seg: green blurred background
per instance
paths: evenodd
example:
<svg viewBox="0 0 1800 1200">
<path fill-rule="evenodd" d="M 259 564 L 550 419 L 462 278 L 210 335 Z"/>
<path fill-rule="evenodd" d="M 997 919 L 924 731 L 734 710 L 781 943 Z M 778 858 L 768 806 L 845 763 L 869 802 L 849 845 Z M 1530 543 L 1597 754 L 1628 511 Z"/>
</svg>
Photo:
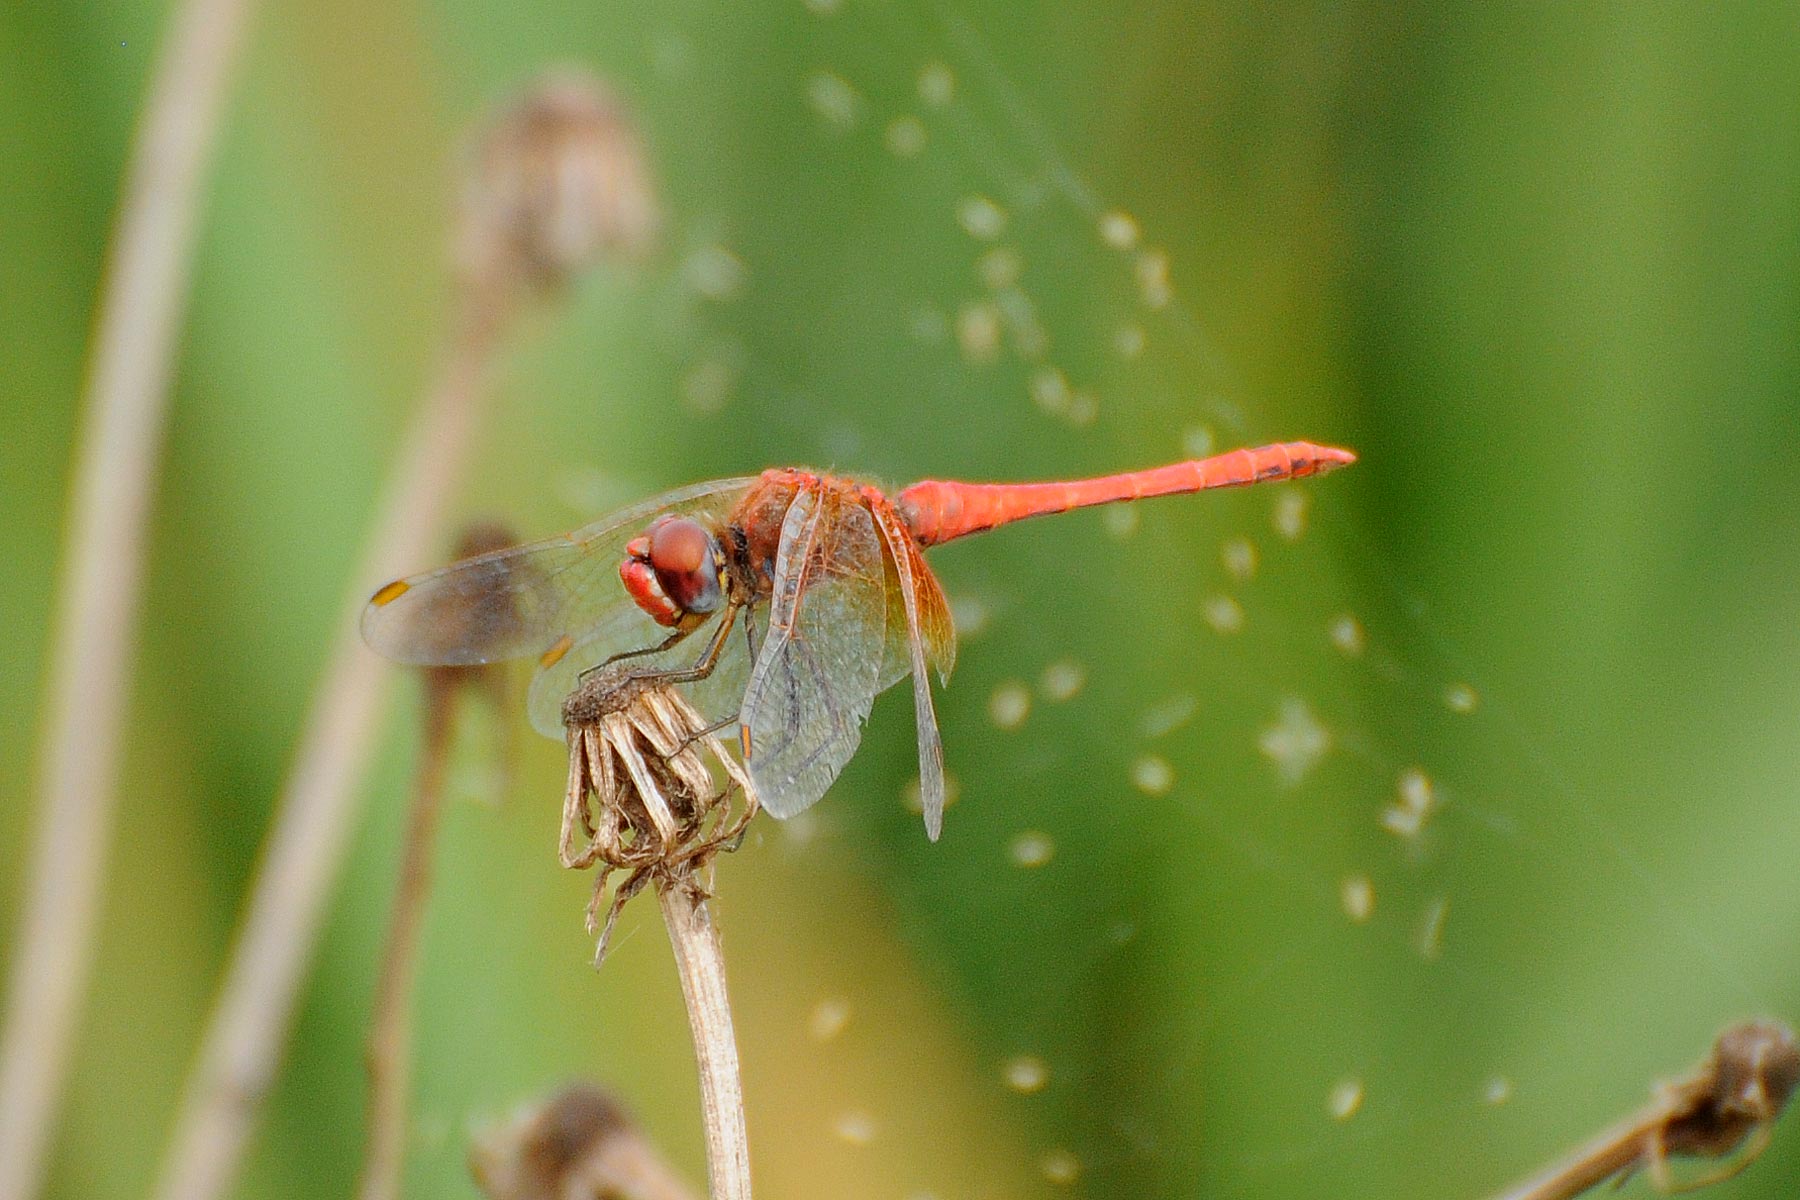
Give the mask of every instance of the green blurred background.
<svg viewBox="0 0 1800 1200">
<path fill-rule="evenodd" d="M 444 248 L 457 152 L 469 126 L 549 63 L 580 62 L 608 76 L 641 120 L 667 217 L 662 249 L 638 270 L 599 270 L 516 332 L 459 509 L 548 534 L 674 484 L 792 462 L 914 477 L 1034 478 L 1148 465 L 1212 446 L 1304 436 L 1354 446 L 1362 464 L 1326 480 L 1046 520 L 934 552 L 966 630 L 940 714 L 959 798 L 935 847 L 902 801 L 916 770 L 904 688 L 879 703 L 853 767 L 806 821 L 760 827 L 718 873 L 760 1191 L 776 1197 L 1481 1196 L 1636 1104 L 1736 1017 L 1800 1012 L 1800 618 L 1800 9 L 1773 4 L 1100 3 L 934 0 L 628 5 L 482 0 L 394 6 L 329 1 L 261 6 L 211 185 L 161 479 L 102 949 L 56 1154 L 52 1195 L 125 1198 L 146 1192 L 377 490 L 450 311 Z M 589 881 L 554 864 L 562 755 L 513 714 L 529 756 L 498 804 L 485 766 L 494 720 L 468 720 L 422 968 L 410 1195 L 465 1197 L 467 1128 L 575 1075 L 613 1084 L 692 1178 L 703 1178 L 691 1053 L 661 926 L 647 901 L 628 911 L 606 970 L 592 973 L 580 917 Z M 53 595 L 87 336 L 123 161 L 165 6 L 103 0 L 0 7 L 0 621 L 0 955 L 14 937 Z M 348 867 L 240 1195 L 346 1195 L 362 1152 L 361 1044 L 417 727 L 417 687 L 398 686 Z M 1800 1141 L 1790 1131 L 1722 1196 L 1791 1196 Z M 1398 839 L 1380 819 L 1415 768 L 1442 800 L 1420 839 Z M 1263 746 L 1327 740 L 1329 748 L 1291 783 Z M 694 287 L 723 249 L 744 269 L 722 297 Z M 1373 916 L 1353 922 L 1339 892 L 1355 876 L 1373 885 Z M 964 228 L 981 198 L 1005 218 L 996 237 Z M 1112 211 L 1142 230 L 1131 250 L 1101 236 Z"/>
</svg>

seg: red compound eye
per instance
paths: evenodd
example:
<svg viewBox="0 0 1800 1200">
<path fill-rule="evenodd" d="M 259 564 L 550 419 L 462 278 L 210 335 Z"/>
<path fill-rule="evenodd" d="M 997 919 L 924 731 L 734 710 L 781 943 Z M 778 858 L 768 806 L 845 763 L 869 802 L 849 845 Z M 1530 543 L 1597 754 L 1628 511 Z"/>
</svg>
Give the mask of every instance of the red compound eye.
<svg viewBox="0 0 1800 1200">
<path fill-rule="evenodd" d="M 718 610 L 723 600 L 717 572 L 718 546 L 712 534 L 697 521 L 687 518 L 670 518 L 655 523 L 649 533 L 648 562 L 669 601 L 686 613 L 708 613 Z"/>
</svg>

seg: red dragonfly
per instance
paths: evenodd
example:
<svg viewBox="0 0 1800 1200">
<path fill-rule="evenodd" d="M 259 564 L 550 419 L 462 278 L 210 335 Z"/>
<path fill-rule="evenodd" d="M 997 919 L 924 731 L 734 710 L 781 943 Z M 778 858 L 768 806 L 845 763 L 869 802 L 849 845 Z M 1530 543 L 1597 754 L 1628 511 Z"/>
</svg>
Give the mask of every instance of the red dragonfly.
<svg viewBox="0 0 1800 1200">
<path fill-rule="evenodd" d="M 893 496 L 855 479 L 789 468 L 684 487 L 612 514 L 566 535 L 478 556 L 379 588 L 364 611 L 361 630 L 370 647 L 393 660 L 419 665 L 468 665 L 531 656 L 539 663 L 528 702 L 533 725 L 548 736 L 562 738 L 561 705 L 583 673 L 620 658 L 641 659 L 641 673 L 682 688 L 707 718 L 738 723 L 744 762 L 763 806 L 779 819 L 794 816 L 819 800 L 854 751 L 875 696 L 910 673 L 913 683 L 924 817 L 929 838 L 939 836 L 945 790 L 941 744 L 926 667 L 947 682 L 955 655 L 953 624 L 942 590 L 921 550 L 1028 517 L 1098 504 L 1314 475 L 1355 461 L 1349 451 L 1293 441 L 1089 480 L 1023 484 L 915 483 Z M 710 625 L 704 648 L 696 655 L 678 645 Z"/>
</svg>

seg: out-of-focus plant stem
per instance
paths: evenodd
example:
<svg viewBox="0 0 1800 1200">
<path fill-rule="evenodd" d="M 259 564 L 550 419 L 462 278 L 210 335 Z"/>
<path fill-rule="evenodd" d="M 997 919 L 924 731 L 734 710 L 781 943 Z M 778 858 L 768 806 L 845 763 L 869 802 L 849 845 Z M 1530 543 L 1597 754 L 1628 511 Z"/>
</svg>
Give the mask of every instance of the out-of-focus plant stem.
<svg viewBox="0 0 1800 1200">
<path fill-rule="evenodd" d="M 402 858 L 376 992 L 367 1052 L 370 1086 L 368 1143 L 359 1193 L 363 1200 L 388 1200 L 399 1195 L 404 1155 L 412 1021 L 411 995 L 418 968 L 419 946 L 448 761 L 454 707 L 448 687 L 427 685 L 426 728 L 402 845 Z"/>
<path fill-rule="evenodd" d="M 209 1021 L 155 1195 L 163 1200 L 212 1200 L 231 1187 L 247 1136 L 272 1079 L 353 821 L 355 791 L 373 746 L 386 670 L 359 637 L 359 615 L 377 583 L 429 559 L 470 446 L 496 341 L 520 306 L 533 296 L 555 295 L 579 272 L 609 254 L 627 255 L 650 235 L 656 212 L 635 132 L 596 79 L 559 71 L 526 90 L 517 103 L 481 129 L 453 244 L 461 281 L 460 305 L 440 375 L 414 415 L 346 596 L 333 647 L 272 826 L 217 1005 Z"/>
<path fill-rule="evenodd" d="M 431 890 L 432 864 L 459 702 L 470 690 L 483 690 L 496 709 L 503 708 L 507 693 L 504 669 L 495 663 L 484 666 L 438 666 L 423 671 L 423 734 L 401 849 L 401 858 L 374 998 L 366 1055 L 369 1078 L 369 1129 L 360 1192 L 364 1200 L 392 1200 L 401 1194 L 409 1096 L 414 987 L 418 972 L 424 918 Z M 508 527 L 479 522 L 466 530 L 456 550 L 461 559 L 500 549 L 518 540 Z M 503 752 L 506 767 L 511 765 L 509 738 Z"/>
<path fill-rule="evenodd" d="M 236 1175 L 246 1138 L 273 1076 L 298 990 L 316 942 L 327 899 L 344 853 L 356 787 L 374 743 L 388 668 L 361 644 L 356 620 L 372 588 L 398 568 L 428 559 L 471 442 L 502 307 L 484 298 L 473 305 L 439 380 L 414 417 L 337 625 L 339 631 L 267 843 L 219 1000 L 209 1023 L 155 1194 L 163 1200 L 211 1200 L 227 1191 Z"/>
<path fill-rule="evenodd" d="M 250 0 L 186 0 L 177 5 L 155 65 L 125 180 L 95 329 L 74 482 L 40 761 L 39 824 L 10 978 L 4 1040 L 0 1042 L 0 1200 L 28 1200 L 38 1189 L 91 963 L 112 819 L 131 652 L 143 572 L 145 531 L 207 167 L 250 9 Z"/>
</svg>

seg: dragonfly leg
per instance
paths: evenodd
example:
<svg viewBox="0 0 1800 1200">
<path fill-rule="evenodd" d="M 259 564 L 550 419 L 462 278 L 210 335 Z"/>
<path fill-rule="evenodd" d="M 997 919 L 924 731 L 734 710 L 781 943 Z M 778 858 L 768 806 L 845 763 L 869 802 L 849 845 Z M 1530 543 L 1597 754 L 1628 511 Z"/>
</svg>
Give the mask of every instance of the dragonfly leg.
<svg viewBox="0 0 1800 1200">
<path fill-rule="evenodd" d="M 578 682 L 585 682 L 589 676 L 625 659 L 654 655 L 672 648 L 681 642 L 692 632 L 692 628 L 676 630 L 658 644 L 615 654 L 599 663 L 584 669 L 577 675 Z"/>
<path fill-rule="evenodd" d="M 730 715 L 691 734 L 676 747 L 672 756 L 684 753 L 702 739 L 720 732 L 736 724 L 739 719 L 739 714 L 735 712 Z"/>
<path fill-rule="evenodd" d="M 746 619 L 743 625 L 748 654 L 747 661 L 752 664 L 756 662 L 758 651 L 755 620 Z"/>
<path fill-rule="evenodd" d="M 709 676 L 717 665 L 741 604 L 729 604 L 722 615 L 718 626 L 698 660 L 689 668 L 672 670 L 656 669 L 632 674 L 633 679 L 665 685 L 694 682 Z M 681 638 L 672 635 L 660 649 L 672 645 Z"/>
</svg>

